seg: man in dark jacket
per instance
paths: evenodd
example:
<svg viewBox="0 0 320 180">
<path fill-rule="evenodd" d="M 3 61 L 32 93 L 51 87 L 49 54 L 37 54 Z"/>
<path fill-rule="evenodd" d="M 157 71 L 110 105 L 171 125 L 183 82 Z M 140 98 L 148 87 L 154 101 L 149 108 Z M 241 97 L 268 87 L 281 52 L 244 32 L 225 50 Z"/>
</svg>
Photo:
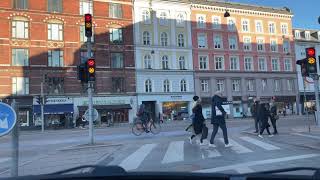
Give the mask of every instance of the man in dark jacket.
<svg viewBox="0 0 320 180">
<path fill-rule="evenodd" d="M 255 132 L 253 133 L 259 133 L 260 128 L 260 124 L 257 117 L 257 113 L 259 104 L 259 100 L 260 99 L 256 98 L 254 99 L 254 103 L 251 109 L 251 112 L 254 119 L 255 127 Z"/>
<path fill-rule="evenodd" d="M 213 130 L 210 141 L 209 147 L 215 147 L 214 142 L 215 137 L 218 131 L 219 126 L 223 132 L 225 147 L 230 147 L 229 141 L 228 140 L 227 129 L 225 119 L 226 113 L 223 107 L 222 106 L 222 93 L 219 91 L 217 91 L 213 97 L 212 100 L 212 107 L 211 124 L 213 124 Z"/>
<path fill-rule="evenodd" d="M 274 130 L 273 134 L 278 134 L 276 123 L 277 119 L 276 120 L 277 112 L 277 107 L 273 99 L 272 98 L 270 105 L 271 106 L 270 111 L 270 117 L 272 125 Z"/>
<path fill-rule="evenodd" d="M 263 138 L 262 133 L 263 135 L 264 130 L 267 130 L 267 132 L 270 138 L 271 137 L 274 135 L 271 135 L 269 128 L 270 126 L 268 122 L 269 116 L 270 118 L 269 104 L 267 103 L 260 103 L 258 110 L 258 122 L 259 120 L 261 124 L 261 128 L 258 136 L 261 138 Z"/>
</svg>

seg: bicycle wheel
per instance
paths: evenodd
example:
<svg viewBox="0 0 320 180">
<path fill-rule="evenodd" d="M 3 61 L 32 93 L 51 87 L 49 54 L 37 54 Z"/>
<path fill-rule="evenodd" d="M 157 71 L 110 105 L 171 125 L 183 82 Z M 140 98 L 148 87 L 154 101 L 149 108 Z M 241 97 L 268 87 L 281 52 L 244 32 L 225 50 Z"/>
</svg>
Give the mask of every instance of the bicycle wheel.
<svg viewBox="0 0 320 180">
<path fill-rule="evenodd" d="M 152 134 L 159 134 L 161 130 L 161 126 L 159 122 L 152 122 L 150 126 L 150 130 Z"/>
<path fill-rule="evenodd" d="M 134 122 L 132 128 L 132 133 L 137 136 L 139 136 L 144 132 L 144 128 L 142 122 L 138 121 L 136 122 Z"/>
</svg>

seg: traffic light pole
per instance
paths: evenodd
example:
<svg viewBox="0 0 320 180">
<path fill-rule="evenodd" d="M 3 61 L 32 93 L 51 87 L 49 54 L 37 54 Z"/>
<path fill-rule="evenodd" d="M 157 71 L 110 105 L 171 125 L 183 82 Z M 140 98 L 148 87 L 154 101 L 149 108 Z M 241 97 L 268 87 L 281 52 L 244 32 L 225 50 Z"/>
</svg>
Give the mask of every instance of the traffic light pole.
<svg viewBox="0 0 320 180">
<path fill-rule="evenodd" d="M 41 107 L 41 131 L 44 132 L 44 102 L 43 87 L 43 80 L 42 78 L 41 85 L 41 103 L 40 101 Z"/>
<path fill-rule="evenodd" d="M 93 85 L 92 81 L 89 81 L 88 84 L 88 95 L 89 103 L 88 107 L 89 111 L 89 142 L 90 144 L 94 144 L 93 125 L 93 96 L 92 98 Z M 88 59 L 91 58 L 91 37 L 87 37 L 87 55 Z"/>
<path fill-rule="evenodd" d="M 315 117 L 317 125 L 318 126 L 320 127 L 320 118 L 319 114 L 320 110 L 319 97 L 319 78 L 318 74 L 315 74 L 313 78 L 314 80 L 315 94 L 316 104 L 316 108 Z"/>
</svg>

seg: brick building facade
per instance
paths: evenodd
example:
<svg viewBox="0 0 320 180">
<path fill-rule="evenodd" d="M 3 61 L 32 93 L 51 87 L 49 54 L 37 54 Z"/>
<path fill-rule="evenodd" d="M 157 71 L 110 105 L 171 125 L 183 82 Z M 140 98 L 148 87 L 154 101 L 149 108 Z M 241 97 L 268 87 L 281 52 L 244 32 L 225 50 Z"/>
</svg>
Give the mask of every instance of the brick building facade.
<svg viewBox="0 0 320 180">
<path fill-rule="evenodd" d="M 105 119 L 109 112 L 115 121 L 127 122 L 134 115 L 135 101 L 135 67 L 133 41 L 132 12 L 132 2 L 128 0 L 123 0 L 115 2 L 80 0 L 0 0 L 0 23 L 2 27 L 0 34 L 0 98 L 6 101 L 7 97 L 13 96 L 22 100 L 18 100 L 20 108 L 20 116 L 23 126 L 31 126 L 38 125 L 39 108 L 35 100 L 35 96 L 40 94 L 42 80 L 44 84 L 44 92 L 48 97 L 48 104 L 45 108 L 47 127 L 52 122 L 63 119 L 62 126 L 68 127 L 75 118 L 84 111 L 87 101 L 85 97 L 86 87 L 81 85 L 77 78 L 77 66 L 86 56 L 86 48 L 83 27 L 83 14 L 92 12 L 94 25 L 93 50 L 97 65 L 96 79 L 94 97 L 94 105 L 99 112 L 101 121 Z"/>
</svg>

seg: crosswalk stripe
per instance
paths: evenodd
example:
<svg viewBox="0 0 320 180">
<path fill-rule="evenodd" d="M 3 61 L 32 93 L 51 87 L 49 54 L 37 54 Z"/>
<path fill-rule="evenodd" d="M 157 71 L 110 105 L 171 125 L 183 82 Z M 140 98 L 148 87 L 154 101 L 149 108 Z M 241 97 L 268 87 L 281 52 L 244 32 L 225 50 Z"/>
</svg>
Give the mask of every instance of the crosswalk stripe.
<svg viewBox="0 0 320 180">
<path fill-rule="evenodd" d="M 145 158 L 146 158 L 149 153 L 155 148 L 157 144 L 146 144 L 142 146 L 139 149 L 122 161 L 119 165 L 120 166 L 126 170 L 128 171 L 129 170 L 137 169 Z"/>
<path fill-rule="evenodd" d="M 0 163 L 6 162 L 10 160 L 12 158 L 0 158 Z"/>
<path fill-rule="evenodd" d="M 241 145 L 235 141 L 229 138 L 229 140 L 228 138 L 230 144 L 232 145 L 231 148 L 231 149 L 237 153 L 241 154 L 242 153 L 246 153 L 253 152 L 253 151 Z M 223 138 L 219 138 L 220 141 L 224 142 L 224 139 Z"/>
<path fill-rule="evenodd" d="M 243 140 L 253 144 L 262 148 L 266 150 L 276 150 L 280 149 L 280 148 L 271 144 L 266 143 L 250 137 L 239 137 Z"/>
<path fill-rule="evenodd" d="M 202 159 L 210 158 L 222 156 L 221 155 L 216 149 L 207 149 L 203 151 L 201 155 Z"/>
<path fill-rule="evenodd" d="M 165 155 L 162 161 L 163 164 L 168 163 L 183 161 L 184 159 L 184 141 L 175 141 L 170 143 Z"/>
</svg>

